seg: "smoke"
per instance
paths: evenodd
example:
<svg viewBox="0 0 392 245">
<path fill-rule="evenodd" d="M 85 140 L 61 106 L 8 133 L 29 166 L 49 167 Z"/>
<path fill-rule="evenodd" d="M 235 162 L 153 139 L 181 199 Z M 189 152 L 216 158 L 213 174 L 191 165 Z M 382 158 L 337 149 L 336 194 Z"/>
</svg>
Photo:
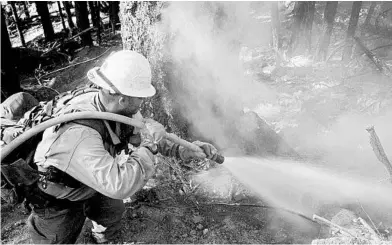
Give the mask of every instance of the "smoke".
<svg viewBox="0 0 392 245">
<path fill-rule="evenodd" d="M 163 11 L 161 29 L 165 33 L 173 33 L 173 36 L 167 48 L 167 52 L 171 58 L 173 78 L 171 86 L 180 105 L 182 113 L 192 125 L 194 132 L 212 140 L 218 144 L 223 145 L 228 141 L 224 124 L 235 120 L 246 105 L 255 105 L 274 98 L 274 93 L 261 83 L 257 82 L 246 76 L 239 60 L 239 50 L 241 46 L 241 38 L 244 33 L 263 33 L 263 29 L 252 30 L 255 26 L 251 25 L 250 12 L 250 5 L 246 3 L 226 2 L 173 2 Z"/>
</svg>

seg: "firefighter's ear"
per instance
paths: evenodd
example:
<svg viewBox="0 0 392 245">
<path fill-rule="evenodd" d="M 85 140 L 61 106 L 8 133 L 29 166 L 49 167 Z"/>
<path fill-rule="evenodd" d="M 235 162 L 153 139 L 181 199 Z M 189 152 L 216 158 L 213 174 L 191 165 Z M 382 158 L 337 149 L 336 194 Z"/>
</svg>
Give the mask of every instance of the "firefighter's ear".
<svg viewBox="0 0 392 245">
<path fill-rule="evenodd" d="M 127 101 L 126 97 L 125 99 L 124 96 L 119 96 L 118 100 L 118 104 L 122 107 L 126 107 Z"/>
</svg>

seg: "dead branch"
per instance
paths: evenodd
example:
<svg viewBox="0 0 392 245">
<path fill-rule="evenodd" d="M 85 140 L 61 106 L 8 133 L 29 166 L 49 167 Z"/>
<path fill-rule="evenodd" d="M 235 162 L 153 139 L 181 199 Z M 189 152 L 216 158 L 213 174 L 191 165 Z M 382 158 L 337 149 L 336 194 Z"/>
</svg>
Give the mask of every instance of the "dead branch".
<svg viewBox="0 0 392 245">
<path fill-rule="evenodd" d="M 375 230 L 380 237 L 381 235 L 378 230 L 372 219 L 371 219 L 369 215 L 366 211 L 358 199 L 357 201 L 361 207 L 361 208 L 368 218 L 372 224 Z"/>
<path fill-rule="evenodd" d="M 378 242 L 382 241 L 381 240 L 376 233 L 369 225 L 365 220 L 360 217 L 358 218 L 362 225 L 373 235 L 375 241 L 376 240 Z"/>
<path fill-rule="evenodd" d="M 369 132 L 370 136 L 370 143 L 377 158 L 381 163 L 383 163 L 388 172 L 390 177 L 390 181 L 392 182 L 392 165 L 388 159 L 382 146 L 378 136 L 377 135 L 375 131 L 374 126 L 372 126 L 365 129 Z"/>
<path fill-rule="evenodd" d="M 349 230 L 334 223 L 326 219 L 315 214 L 313 216 L 313 220 L 316 221 L 320 222 L 319 223 L 328 225 L 334 227 L 347 234 L 355 238 L 357 238 L 356 236 L 352 234 Z"/>
<path fill-rule="evenodd" d="M 386 45 L 380 46 L 372 49 L 371 51 L 375 51 L 375 50 L 388 47 L 392 46 L 392 44 L 388 44 Z"/>
<path fill-rule="evenodd" d="M 40 77 L 39 78 L 39 79 L 43 79 L 42 78 L 53 74 L 67 69 L 75 66 L 89 62 L 97 59 L 101 57 L 111 49 L 112 48 L 108 48 L 108 49 L 103 52 L 103 53 L 98 56 L 94 58 L 89 59 L 85 61 L 70 65 L 56 70 L 49 73 L 45 74 Z"/>
<path fill-rule="evenodd" d="M 379 58 L 371 51 L 367 48 L 359 38 L 360 37 L 354 37 L 354 39 L 358 45 L 368 57 L 376 66 L 380 72 L 386 74 L 384 75 L 389 75 L 390 71 L 388 66 Z"/>
</svg>

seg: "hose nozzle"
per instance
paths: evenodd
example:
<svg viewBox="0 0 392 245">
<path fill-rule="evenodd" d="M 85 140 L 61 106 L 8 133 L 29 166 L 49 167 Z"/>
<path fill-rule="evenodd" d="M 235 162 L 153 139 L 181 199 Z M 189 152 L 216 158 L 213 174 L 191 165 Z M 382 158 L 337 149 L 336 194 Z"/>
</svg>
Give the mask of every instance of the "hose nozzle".
<svg viewBox="0 0 392 245">
<path fill-rule="evenodd" d="M 217 152 L 212 158 L 211 160 L 215 161 L 216 163 L 220 164 L 224 163 L 225 158 L 223 158 L 225 157 L 219 154 Z"/>
</svg>

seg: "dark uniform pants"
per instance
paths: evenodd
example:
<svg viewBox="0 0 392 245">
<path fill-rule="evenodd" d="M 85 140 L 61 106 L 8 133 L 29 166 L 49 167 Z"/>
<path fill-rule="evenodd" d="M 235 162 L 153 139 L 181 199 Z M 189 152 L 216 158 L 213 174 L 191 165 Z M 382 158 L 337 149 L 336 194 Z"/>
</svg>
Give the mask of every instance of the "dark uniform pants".
<svg viewBox="0 0 392 245">
<path fill-rule="evenodd" d="M 34 244 L 64 244 L 75 243 L 83 227 L 86 217 L 93 221 L 93 227 L 92 232 L 97 241 L 101 243 L 106 242 L 113 239 L 121 227 L 121 219 L 125 209 L 123 201 L 109 198 L 100 194 L 98 194 L 93 197 L 71 208 L 63 209 L 59 210 L 54 207 L 42 209 L 34 209 L 28 220 L 29 231 Z"/>
</svg>

